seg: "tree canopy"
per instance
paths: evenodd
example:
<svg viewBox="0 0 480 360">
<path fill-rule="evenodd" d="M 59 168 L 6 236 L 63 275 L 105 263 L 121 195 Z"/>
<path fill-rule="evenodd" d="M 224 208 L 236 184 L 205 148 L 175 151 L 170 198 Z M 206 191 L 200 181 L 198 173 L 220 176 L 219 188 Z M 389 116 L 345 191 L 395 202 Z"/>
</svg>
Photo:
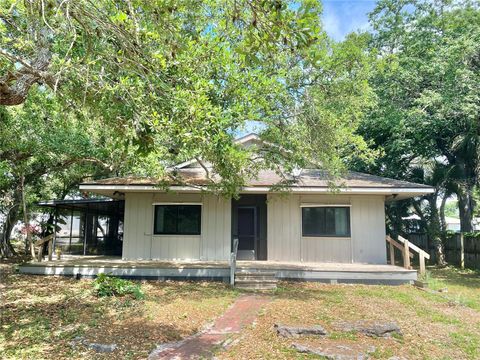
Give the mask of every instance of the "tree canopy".
<svg viewBox="0 0 480 360">
<path fill-rule="evenodd" d="M 367 146 L 355 132 L 361 118 L 372 105 L 373 94 L 368 87 L 369 55 L 365 53 L 368 36 L 352 36 L 340 45 L 328 38 L 321 24 L 321 5 L 317 0 L 287 1 L 238 1 L 158 0 L 96 1 L 21 1 L 5 0 L 0 2 L 0 102 L 3 106 L 1 159 L 4 190 L 12 195 L 18 211 L 19 194 L 33 187 L 33 179 L 43 179 L 42 185 L 55 183 L 55 177 L 67 188 L 66 169 L 78 167 L 76 182 L 93 174 L 89 166 L 105 169 L 94 176 L 128 175 L 165 177 L 169 166 L 193 158 L 212 166 L 211 172 L 217 175 L 208 186 L 208 190 L 234 197 L 248 178 L 254 177 L 263 168 L 273 169 L 286 178 L 294 168 L 315 166 L 325 168 L 333 177 L 345 169 L 345 156 L 350 148 L 369 157 Z M 239 147 L 233 142 L 237 135 L 254 126 L 266 141 L 260 157 L 253 160 L 252 150 Z M 6 211 L 15 220 L 20 213 L 7 206 Z M 18 187 L 21 179 L 26 180 L 26 189 Z M 18 138 L 13 131 L 24 132 Z M 27 134 L 36 133 L 31 139 Z"/>
<path fill-rule="evenodd" d="M 338 43 L 328 37 L 321 23 L 322 4 L 317 0 L 224 0 L 220 1 L 178 0 L 128 0 L 120 2 L 109 0 L 42 0 L 26 1 L 0 0 L 0 190 L 6 230 L 21 216 L 20 200 L 26 193 L 30 203 L 43 196 L 63 197 L 85 178 L 124 175 L 175 177 L 168 168 L 187 159 L 196 159 L 213 174 L 207 190 L 228 196 L 236 196 L 243 185 L 262 169 L 273 169 L 287 180 L 294 169 L 312 167 L 325 169 L 334 179 L 349 167 L 375 174 L 431 184 L 436 193 L 415 201 L 389 207 L 389 224 L 400 225 L 401 214 L 412 208 L 419 214 L 432 236 L 438 239 L 444 226 L 446 198 L 456 194 L 463 231 L 471 231 L 480 175 L 480 8 L 475 1 L 380 0 L 370 16 L 370 30 L 351 34 Z M 258 157 L 234 143 L 235 136 L 254 127 L 265 141 Z"/>
<path fill-rule="evenodd" d="M 471 231 L 474 202 L 473 192 L 479 181 L 480 157 L 480 120 L 480 14 L 478 3 L 467 1 L 401 1 L 385 0 L 379 2 L 370 16 L 373 32 L 371 47 L 380 54 L 376 70 L 371 82 L 378 97 L 378 105 L 361 126 L 361 133 L 383 151 L 383 155 L 376 161 L 376 171 L 392 177 L 430 183 L 447 196 L 453 193 L 458 196 L 462 231 Z"/>
<path fill-rule="evenodd" d="M 307 142 L 294 134 L 294 118 L 307 89 L 328 64 L 331 47 L 320 21 L 321 5 L 316 1 L 177 1 L 66 1 L 2 2 L 2 34 L 0 88 L 0 104 L 11 105 L 24 103 L 34 87 L 42 86 L 45 92 L 56 96 L 70 112 L 73 108 L 96 118 L 99 124 L 123 135 L 125 141 L 142 159 L 143 173 L 161 176 L 166 165 L 195 157 L 211 164 L 223 181 L 211 186 L 224 193 L 232 194 L 261 167 L 276 167 L 281 160 L 287 169 L 313 161 L 322 161 L 334 173 L 337 162 L 326 161 L 338 150 L 327 146 L 328 138 L 310 136 L 308 140 L 329 151 L 315 157 L 285 156 L 289 151 L 278 151 L 279 147 L 299 153 Z M 275 165 L 265 156 L 263 164 L 249 162 L 250 156 L 233 144 L 235 135 L 254 123 L 259 124 L 265 135 L 278 146 L 267 150 L 274 153 Z M 334 120 L 333 129 L 341 128 L 344 136 L 353 136 L 353 130 L 343 118 Z M 306 129 L 312 135 L 314 129 Z"/>
</svg>

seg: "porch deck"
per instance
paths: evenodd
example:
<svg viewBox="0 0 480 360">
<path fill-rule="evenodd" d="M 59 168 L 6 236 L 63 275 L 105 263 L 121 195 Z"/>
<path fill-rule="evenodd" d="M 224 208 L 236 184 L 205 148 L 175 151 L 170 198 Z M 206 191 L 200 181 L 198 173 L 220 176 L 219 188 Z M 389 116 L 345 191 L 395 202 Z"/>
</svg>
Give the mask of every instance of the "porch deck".
<svg viewBox="0 0 480 360">
<path fill-rule="evenodd" d="M 95 256 L 66 256 L 61 260 L 57 260 L 41 262 L 32 262 L 24 264 L 19 267 L 19 272 L 27 274 L 75 276 L 93 277 L 102 272 L 126 278 L 154 279 L 163 280 L 169 279 L 186 280 L 212 280 L 229 282 L 230 267 L 228 261 L 149 261 L 145 260 L 131 261 L 123 260 L 119 257 Z M 313 281 L 336 283 L 400 284 L 410 283 L 417 279 L 417 270 L 409 270 L 396 266 L 353 263 L 315 263 L 293 262 L 259 261 L 237 261 L 237 270 L 260 271 L 268 271 L 275 272 L 276 277 L 280 280 Z"/>
</svg>

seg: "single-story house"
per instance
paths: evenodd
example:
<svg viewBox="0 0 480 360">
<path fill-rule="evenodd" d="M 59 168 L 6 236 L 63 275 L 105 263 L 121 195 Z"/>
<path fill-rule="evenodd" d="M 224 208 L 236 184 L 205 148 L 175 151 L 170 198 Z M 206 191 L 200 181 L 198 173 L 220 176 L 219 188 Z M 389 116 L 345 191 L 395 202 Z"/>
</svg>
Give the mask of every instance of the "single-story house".
<svg viewBox="0 0 480 360">
<path fill-rule="evenodd" d="M 297 173 L 287 191 L 271 191 L 282 180 L 274 171 L 263 170 L 242 189 L 238 199 L 220 197 L 202 190 L 207 180 L 204 167 L 193 159 L 177 166 L 175 170 L 185 181 L 181 184 L 172 183 L 167 191 L 158 185 L 156 179 L 131 177 L 105 179 L 81 184 L 82 191 L 124 201 L 123 242 L 121 257 L 124 262 L 139 261 L 217 263 L 228 264 L 233 249 L 234 239 L 238 237 L 238 248 L 237 259 L 254 262 L 297 266 L 332 263 L 339 269 L 350 264 L 387 265 L 385 214 L 385 203 L 426 194 L 434 191 L 429 186 L 353 172 L 348 173 L 341 181 L 340 187 L 333 192 L 325 173 L 321 170 L 305 169 Z M 243 146 L 252 146 L 260 140 L 253 133 L 238 140 Z"/>
</svg>

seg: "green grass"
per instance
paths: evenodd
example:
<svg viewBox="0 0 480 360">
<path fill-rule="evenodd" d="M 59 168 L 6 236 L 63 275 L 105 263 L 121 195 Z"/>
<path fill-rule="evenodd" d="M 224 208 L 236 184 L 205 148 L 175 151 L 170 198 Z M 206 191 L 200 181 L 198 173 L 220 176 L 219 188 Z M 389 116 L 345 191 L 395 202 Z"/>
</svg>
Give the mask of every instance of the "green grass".
<svg viewBox="0 0 480 360">
<path fill-rule="evenodd" d="M 430 271 L 429 287 L 434 290 L 447 289 L 447 292 L 441 294 L 445 299 L 462 304 L 476 310 L 480 310 L 480 298 L 479 294 L 480 284 L 480 272 L 472 270 L 462 270 L 452 267 L 448 267 L 441 269 L 434 269 Z"/>
<path fill-rule="evenodd" d="M 70 278 L 60 277 L 19 275 L 14 272 L 11 265 L 0 264 L 0 270 L 5 272 L 4 280 L 5 288 L 0 289 L 0 359 L 7 359 L 121 359 L 144 359 L 158 343 L 178 340 L 193 334 L 222 313 L 237 297 L 238 293 L 221 283 L 159 282 L 135 282 L 131 285 L 143 289 L 145 297 L 123 296 L 98 297 L 90 279 L 78 281 Z M 80 345 L 73 347 L 69 344 L 76 336 L 84 336 L 89 342 L 117 343 L 120 348 L 113 354 L 98 354 Z"/>
<path fill-rule="evenodd" d="M 327 336 L 331 339 L 334 340 L 356 340 L 358 339 L 358 335 L 357 332 L 353 331 L 344 332 L 334 331 Z"/>
<path fill-rule="evenodd" d="M 480 356 L 480 339 L 479 337 L 468 332 L 451 332 L 450 335 L 454 346 L 461 348 L 467 355 L 469 359 L 478 359 Z"/>
<path fill-rule="evenodd" d="M 272 334 L 273 324 L 278 323 L 296 325 L 320 325 L 326 328 L 328 335 L 324 337 L 302 337 L 294 341 L 310 347 L 319 349 L 332 348 L 341 345 L 364 351 L 374 346 L 376 350 L 370 357 L 376 359 L 388 359 L 395 356 L 411 359 L 480 359 L 480 273 L 472 271 L 446 268 L 444 269 L 430 269 L 429 280 L 431 289 L 423 290 L 409 285 L 393 286 L 337 285 L 306 283 L 281 283 L 266 311 L 266 315 L 258 319 L 256 328 L 244 332 L 242 341 L 222 355 L 221 359 L 236 359 L 246 354 L 253 359 L 302 359 L 307 357 L 291 348 L 292 339 L 286 340 Z M 399 326 L 403 335 L 394 335 L 389 339 L 369 337 L 359 333 L 339 331 L 335 325 L 336 321 L 354 321 L 361 319 L 379 321 L 395 321 Z"/>
<path fill-rule="evenodd" d="M 328 336 L 299 338 L 294 340 L 312 347 L 328 344 L 353 344 L 360 347 L 375 346 L 374 359 L 387 359 L 393 356 L 403 356 L 411 359 L 480 359 L 480 272 L 446 268 L 431 269 L 428 278 L 430 290 L 424 291 L 408 285 L 396 286 L 334 285 L 282 282 L 272 296 L 272 301 L 259 313 L 255 326 L 245 328 L 239 342 L 227 351 L 219 350 L 216 355 L 221 359 L 251 358 L 256 359 L 320 359 L 314 355 L 300 354 L 291 347 L 292 340 L 279 338 L 273 330 L 273 323 L 300 325 L 322 325 L 328 330 Z M 79 281 L 63 278 L 26 276 L 12 273 L 7 276 L 6 286 L 2 295 L 0 326 L 0 357 L 7 359 L 54 359 L 59 358 L 106 359 L 110 356 L 90 353 L 81 348 L 73 349 L 68 343 L 77 336 L 99 338 L 98 342 L 121 342 L 123 349 L 116 358 L 135 359 L 146 358 L 150 350 L 158 343 L 181 339 L 198 331 L 207 323 L 224 311 L 240 293 L 222 284 L 183 282 L 145 282 L 140 285 L 146 296 L 140 300 L 130 297 L 110 297 L 98 298 L 92 290 L 90 281 Z M 404 336 L 394 336 L 390 339 L 370 338 L 358 333 L 338 331 L 334 326 L 335 321 L 358 319 L 396 321 Z M 110 331 L 108 336 L 100 337 Z"/>
</svg>

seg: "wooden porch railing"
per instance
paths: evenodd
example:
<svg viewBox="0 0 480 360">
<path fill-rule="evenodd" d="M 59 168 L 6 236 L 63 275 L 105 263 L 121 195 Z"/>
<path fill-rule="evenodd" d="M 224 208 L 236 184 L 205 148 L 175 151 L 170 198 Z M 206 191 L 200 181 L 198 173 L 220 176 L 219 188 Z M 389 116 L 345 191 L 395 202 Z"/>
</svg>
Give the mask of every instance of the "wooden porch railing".
<svg viewBox="0 0 480 360">
<path fill-rule="evenodd" d="M 34 244 L 34 247 L 38 247 L 37 262 L 41 262 L 43 258 L 43 247 L 45 243 L 48 243 L 48 261 L 52 261 L 53 248 L 53 244 L 54 234 L 51 234 L 45 237 L 46 238 L 41 239 Z"/>
<path fill-rule="evenodd" d="M 233 247 L 230 258 L 230 285 L 233 286 L 235 285 L 235 279 L 236 265 L 236 261 L 238 249 L 238 244 L 239 240 L 238 237 L 234 237 L 233 242 Z"/>
<path fill-rule="evenodd" d="M 391 265 L 395 265 L 395 248 L 399 249 L 402 254 L 403 258 L 403 267 L 407 269 L 411 269 L 411 264 L 410 260 L 415 256 L 411 251 L 411 250 L 417 253 L 419 257 L 420 274 L 425 275 L 425 259 L 430 259 L 430 255 L 426 252 L 414 244 L 411 243 L 406 239 L 398 235 L 398 241 L 387 235 L 386 240 L 389 245 L 390 259 Z"/>
</svg>

